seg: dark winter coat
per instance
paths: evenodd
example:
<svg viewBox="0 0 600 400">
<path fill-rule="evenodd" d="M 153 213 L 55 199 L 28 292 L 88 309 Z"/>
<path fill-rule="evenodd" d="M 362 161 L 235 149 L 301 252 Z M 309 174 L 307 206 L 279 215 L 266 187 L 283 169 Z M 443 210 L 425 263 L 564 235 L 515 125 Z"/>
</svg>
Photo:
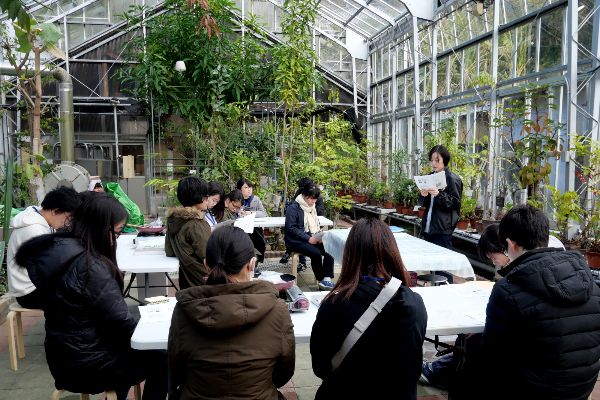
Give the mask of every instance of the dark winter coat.
<svg viewBox="0 0 600 400">
<path fill-rule="evenodd" d="M 313 372 L 324 381 L 316 393 L 316 399 L 408 399 L 415 400 L 417 396 L 417 385 L 421 372 L 424 340 L 427 323 L 427 314 L 422 298 L 408 287 L 402 286 L 394 298 L 390 300 L 349 352 L 339 367 L 333 373 L 331 361 L 355 323 L 383 289 L 377 282 L 360 281 L 356 290 L 352 295 L 348 303 L 326 301 L 320 306 L 312 331 L 310 344 Z"/>
<path fill-rule="evenodd" d="M 179 278 L 180 288 L 184 289 L 205 284 L 208 273 L 204 263 L 207 242 L 211 232 L 211 228 L 205 217 L 205 212 L 196 210 L 190 207 L 172 207 L 167 212 L 167 228 L 165 244 L 165 251 L 167 256 L 172 257 L 177 257 L 179 260 Z"/>
<path fill-rule="evenodd" d="M 587 399 L 596 383 L 600 369 L 600 288 L 595 284 L 588 266 L 580 253 L 553 248 L 545 248 L 527 252 L 499 272 L 505 277 L 494 285 L 487 308 L 487 317 L 477 364 L 479 370 L 489 379 L 495 379 L 506 383 L 494 385 L 493 390 L 486 390 L 486 394 L 495 399 Z"/>
<path fill-rule="evenodd" d="M 460 218 L 460 211 L 463 188 L 463 184 L 460 178 L 446 167 L 444 169 L 446 176 L 446 188 L 440 190 L 438 195 L 434 197 L 429 234 L 432 235 L 452 235 Z M 427 218 L 431 204 L 431 194 L 424 197 L 419 193 L 418 199 L 419 205 L 426 208 L 422 221 L 422 232 L 425 232 L 427 222 Z"/>
<path fill-rule="evenodd" d="M 310 233 L 305 232 L 304 221 L 304 212 L 297 201 L 295 201 L 287 207 L 285 218 L 285 241 L 286 249 L 291 249 L 299 244 L 307 243 L 311 237 Z"/>
<path fill-rule="evenodd" d="M 295 342 L 292 322 L 286 305 L 280 298 L 277 286 L 265 281 L 255 281 L 196 287 L 177 292 L 176 296 L 178 301 L 173 314 L 169 335 L 168 349 L 171 383 L 174 392 L 170 400 L 205 399 L 255 399 L 278 400 L 277 388 L 286 384 L 293 375 L 295 366 Z"/>
<path fill-rule="evenodd" d="M 106 261 L 88 255 L 79 240 L 69 234 L 49 234 L 36 237 L 23 244 L 17 254 L 18 264 L 27 268 L 28 274 L 43 298 L 42 307 L 44 312 L 46 336 L 45 341 L 46 358 L 57 388 L 79 393 L 98 393 L 130 382 L 121 382 L 129 375 L 123 373 L 131 361 L 130 340 L 136 324 L 126 305 L 115 273 Z"/>
</svg>

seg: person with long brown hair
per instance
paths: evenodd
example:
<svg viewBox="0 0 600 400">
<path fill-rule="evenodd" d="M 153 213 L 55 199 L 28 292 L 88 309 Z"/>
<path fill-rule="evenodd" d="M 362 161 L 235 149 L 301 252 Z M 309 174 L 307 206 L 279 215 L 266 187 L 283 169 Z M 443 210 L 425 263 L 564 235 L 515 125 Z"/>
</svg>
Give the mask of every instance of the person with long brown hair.
<svg viewBox="0 0 600 400">
<path fill-rule="evenodd" d="M 403 264 L 395 239 L 389 227 L 379 219 L 363 218 L 352 228 L 345 246 L 341 274 L 332 292 L 327 295 L 320 306 L 312 331 L 310 346 L 313 372 L 324 381 L 316 393 L 316 399 L 330 399 L 334 398 L 355 399 L 373 398 L 416 399 L 417 393 L 416 387 L 421 373 L 423 345 L 427 323 L 427 314 L 422 298 L 409 288 L 410 276 Z M 355 324 L 392 278 L 400 279 L 402 284 L 392 299 L 387 303 L 347 354 L 337 369 L 333 370 L 332 360 Z"/>
</svg>

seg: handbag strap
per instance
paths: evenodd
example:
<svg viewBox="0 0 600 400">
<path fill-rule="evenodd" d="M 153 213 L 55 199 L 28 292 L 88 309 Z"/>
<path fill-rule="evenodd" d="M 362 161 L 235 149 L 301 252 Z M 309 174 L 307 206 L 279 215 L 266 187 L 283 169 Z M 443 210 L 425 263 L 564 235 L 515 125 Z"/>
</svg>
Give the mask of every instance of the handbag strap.
<svg viewBox="0 0 600 400">
<path fill-rule="evenodd" d="M 393 276 L 390 281 L 382 290 L 375 300 L 370 305 L 357 321 L 343 342 L 341 347 L 335 355 L 332 360 L 333 371 L 335 371 L 340 365 L 346 356 L 365 331 L 388 302 L 395 294 L 401 286 L 401 281 Z"/>
</svg>

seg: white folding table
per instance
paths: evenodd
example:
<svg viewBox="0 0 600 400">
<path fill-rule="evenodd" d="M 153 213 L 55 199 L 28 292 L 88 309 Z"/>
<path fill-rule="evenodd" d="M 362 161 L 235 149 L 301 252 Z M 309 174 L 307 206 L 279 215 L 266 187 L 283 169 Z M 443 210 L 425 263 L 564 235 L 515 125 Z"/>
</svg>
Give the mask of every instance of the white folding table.
<svg viewBox="0 0 600 400">
<path fill-rule="evenodd" d="M 448 271 L 462 278 L 475 278 L 474 271 L 468 259 L 465 255 L 458 253 L 414 237 L 404 232 L 394 233 L 394 237 L 402 258 L 403 263 L 408 271 Z M 334 230 L 329 230 L 322 240 L 326 252 L 342 264 L 344 248 L 351 229 L 336 229 Z"/>
<path fill-rule="evenodd" d="M 465 334 L 483 332 L 484 323 L 466 315 L 465 312 L 485 312 L 489 295 L 477 297 L 460 297 L 448 290 L 448 286 L 462 286 L 460 285 L 444 285 L 435 287 L 417 287 L 411 289 L 422 297 L 428 314 L 428 320 L 426 334 L 428 336 L 459 335 L 464 337 Z M 131 339 L 131 347 L 138 350 L 157 349 L 167 349 L 170 321 L 160 322 L 146 322 L 140 320 Z M 318 309 L 311 301 L 308 311 L 291 312 L 296 343 L 309 343 L 312 329 Z M 324 292 L 305 292 L 304 294 L 310 299 L 313 295 L 326 293 Z"/>
<path fill-rule="evenodd" d="M 267 228 L 272 227 L 285 227 L 285 217 L 265 217 L 263 218 L 256 218 L 254 226 L 257 227 Z M 332 221 L 322 216 L 318 216 L 319 220 L 320 226 L 329 226 L 334 225 Z"/>
<path fill-rule="evenodd" d="M 122 271 L 131 272 L 131 279 L 125 291 L 124 297 L 128 297 L 143 304 L 143 302 L 136 298 L 130 295 L 130 291 L 133 287 L 132 284 L 137 275 L 143 274 L 144 278 L 143 286 L 137 286 L 145 289 L 144 293 L 145 298 L 150 297 L 150 288 L 155 288 L 172 286 L 179 290 L 168 274 L 171 272 L 177 272 L 179 269 L 179 260 L 175 257 L 168 257 L 166 255 L 135 255 L 135 249 L 136 245 L 132 241 L 137 237 L 133 235 L 121 235 L 117 240 L 117 264 Z M 166 285 L 167 279 L 171 285 Z M 155 284 L 160 283 L 159 279 L 162 279 L 162 284 Z M 151 285 L 150 280 L 153 281 Z"/>
</svg>

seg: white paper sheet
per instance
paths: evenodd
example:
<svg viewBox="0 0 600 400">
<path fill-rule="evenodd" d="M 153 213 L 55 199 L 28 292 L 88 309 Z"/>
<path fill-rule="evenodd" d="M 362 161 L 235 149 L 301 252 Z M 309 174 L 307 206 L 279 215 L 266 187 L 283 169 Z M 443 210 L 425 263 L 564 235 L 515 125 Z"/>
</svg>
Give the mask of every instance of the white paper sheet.
<svg viewBox="0 0 600 400">
<path fill-rule="evenodd" d="M 485 324 L 486 320 L 486 311 L 472 311 L 470 312 L 465 312 L 464 314 L 484 324 Z"/>
<path fill-rule="evenodd" d="M 234 226 L 237 227 L 241 228 L 245 232 L 250 234 L 254 231 L 255 214 L 249 214 L 242 218 L 236 220 Z"/>
<path fill-rule="evenodd" d="M 460 297 L 482 297 L 489 296 L 490 292 L 478 286 L 474 285 L 456 284 L 458 285 L 444 285 L 445 288 L 454 294 Z"/>
<path fill-rule="evenodd" d="M 312 235 L 312 237 L 318 240 L 322 240 L 323 236 L 328 232 L 326 231 L 321 231 Z"/>
<path fill-rule="evenodd" d="M 420 190 L 434 188 L 440 190 L 446 187 L 446 181 L 445 170 L 440 172 L 429 175 L 419 176 L 414 176 L 415 181 L 417 186 Z"/>
<path fill-rule="evenodd" d="M 172 316 L 173 312 L 176 302 L 171 302 L 167 303 L 162 303 L 154 305 L 138 306 L 140 313 L 141 320 L 144 322 L 156 322 L 171 321 Z"/>
</svg>

